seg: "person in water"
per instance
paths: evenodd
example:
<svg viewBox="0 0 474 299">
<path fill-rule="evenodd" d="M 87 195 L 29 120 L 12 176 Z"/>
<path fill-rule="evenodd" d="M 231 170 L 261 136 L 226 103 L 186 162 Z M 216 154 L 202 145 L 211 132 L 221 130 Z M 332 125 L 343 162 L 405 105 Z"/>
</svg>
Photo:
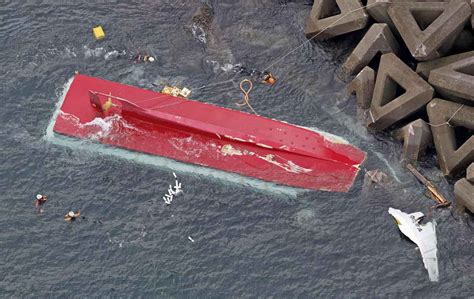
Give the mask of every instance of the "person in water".
<svg viewBox="0 0 474 299">
<path fill-rule="evenodd" d="M 80 212 L 79 209 L 76 213 L 72 211 L 70 211 L 64 216 L 64 220 L 67 221 L 71 222 L 75 220 L 76 218 L 80 216 Z"/>
<path fill-rule="evenodd" d="M 35 207 L 38 208 L 47 201 L 47 196 L 41 195 L 42 194 L 37 194 L 36 197 L 35 203 Z"/>
<path fill-rule="evenodd" d="M 261 82 L 267 84 L 272 85 L 277 82 L 276 81 L 276 80 L 272 74 L 268 71 L 264 71 L 264 72 L 254 69 L 250 69 L 243 66 L 237 66 L 233 68 L 235 72 L 240 73 L 246 76 L 251 76 L 252 80 L 261 81 Z"/>
<path fill-rule="evenodd" d="M 271 85 L 275 84 L 276 83 L 276 79 L 274 77 L 270 72 L 266 71 L 263 74 L 262 81 L 260 82 L 265 83 Z"/>
<path fill-rule="evenodd" d="M 136 63 L 145 62 L 154 62 L 155 60 L 155 58 L 153 56 L 145 54 L 138 53 L 132 57 L 132 60 Z"/>
</svg>

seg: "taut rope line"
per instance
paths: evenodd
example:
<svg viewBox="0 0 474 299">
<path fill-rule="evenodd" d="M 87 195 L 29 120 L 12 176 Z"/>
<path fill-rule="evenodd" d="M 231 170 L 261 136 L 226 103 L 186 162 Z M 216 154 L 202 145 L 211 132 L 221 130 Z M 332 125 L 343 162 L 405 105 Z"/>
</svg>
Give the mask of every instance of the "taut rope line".
<svg viewBox="0 0 474 299">
<path fill-rule="evenodd" d="M 439 127 L 447 124 L 448 126 L 452 127 L 452 124 L 451 126 L 450 122 L 454 117 L 464 106 L 464 104 L 462 104 L 453 114 L 447 121 L 439 124 L 435 124 L 427 123 L 429 125 L 433 127 Z"/>
<path fill-rule="evenodd" d="M 366 5 L 348 12 L 337 19 L 333 22 L 328 25 L 322 30 L 290 51 L 277 59 L 262 71 L 266 71 L 286 57 L 298 49 L 305 45 L 305 44 L 310 42 L 315 38 L 337 23 L 344 18 L 352 13 L 369 7 L 378 4 L 380 4 L 380 2 L 374 2 L 374 3 Z M 387 1 L 383 3 L 394 3 L 391 1 Z"/>
</svg>

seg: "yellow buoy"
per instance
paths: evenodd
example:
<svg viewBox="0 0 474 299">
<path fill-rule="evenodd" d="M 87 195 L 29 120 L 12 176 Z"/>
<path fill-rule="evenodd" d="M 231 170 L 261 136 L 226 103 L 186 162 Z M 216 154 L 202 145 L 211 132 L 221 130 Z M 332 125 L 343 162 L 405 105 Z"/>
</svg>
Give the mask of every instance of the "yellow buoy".
<svg viewBox="0 0 474 299">
<path fill-rule="evenodd" d="M 98 27 L 93 28 L 93 32 L 94 36 L 96 39 L 96 40 L 100 40 L 104 38 L 105 37 L 105 33 L 102 27 L 100 26 L 96 26 Z"/>
</svg>

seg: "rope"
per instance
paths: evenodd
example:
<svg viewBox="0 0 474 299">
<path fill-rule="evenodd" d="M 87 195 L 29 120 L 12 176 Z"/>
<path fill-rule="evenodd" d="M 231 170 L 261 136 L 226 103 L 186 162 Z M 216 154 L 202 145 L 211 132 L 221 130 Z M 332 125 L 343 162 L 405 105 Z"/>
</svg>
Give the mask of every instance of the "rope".
<svg viewBox="0 0 474 299">
<path fill-rule="evenodd" d="M 464 106 L 464 104 L 462 104 L 454 113 L 447 121 L 440 124 L 436 124 L 426 123 L 429 125 L 433 127 L 438 127 L 442 126 L 447 125 L 451 127 L 453 126 L 449 123 L 454 117 Z"/>
<path fill-rule="evenodd" d="M 253 85 L 252 81 L 248 79 L 245 79 L 240 82 L 240 89 L 244 95 L 243 102 L 239 103 L 236 103 L 237 105 L 241 107 L 246 105 L 247 106 L 252 110 L 252 112 L 258 115 L 249 102 L 249 94 L 253 87 Z M 248 88 L 246 91 L 244 88 L 244 84 L 246 83 L 248 84 Z"/>
<path fill-rule="evenodd" d="M 375 5 L 380 4 L 380 2 L 374 2 L 348 12 L 337 19 L 333 22 L 328 25 L 322 30 L 313 36 L 296 47 L 287 53 L 280 57 L 262 71 L 266 71 L 286 57 L 300 48 L 306 44 L 310 42 L 315 38 L 320 35 L 328 29 L 333 26 L 341 20 L 352 13 L 369 7 Z M 387 1 L 383 3 L 394 3 L 391 1 Z"/>
<path fill-rule="evenodd" d="M 352 13 L 372 6 L 380 4 L 378 1 L 373 3 L 369 4 L 348 12 L 337 19 L 333 22 L 328 25 L 322 30 L 293 49 L 287 53 L 277 59 L 265 68 L 261 71 L 264 72 L 268 70 L 275 65 L 292 53 L 311 41 L 331 27 Z M 218 85 L 230 82 L 234 82 L 234 79 L 227 80 L 221 81 L 213 83 L 196 88 L 193 90 L 199 90 L 203 89 L 207 87 Z M 387 0 L 383 3 L 394 3 L 393 1 Z M 399 3 L 405 3 L 404 1 Z"/>
<path fill-rule="evenodd" d="M 228 80 L 221 81 L 214 83 L 210 84 L 201 86 L 201 87 L 196 88 L 193 90 L 198 90 L 211 86 L 213 86 L 221 84 L 230 82 L 234 82 L 234 79 L 230 79 Z"/>
<path fill-rule="evenodd" d="M 276 59 L 269 65 L 263 69 L 263 73 L 268 70 L 275 65 L 297 50 L 317 37 L 346 17 L 351 14 L 357 11 L 365 9 L 372 6 L 380 4 L 380 2 L 375 2 L 350 11 L 342 15 L 333 22 L 329 24 L 319 32 L 297 46 L 290 51 Z M 248 94 L 252 88 L 252 83 L 249 79 L 244 79 L 240 84 L 240 88 L 244 95 L 244 103 L 238 103 L 239 106 L 247 105 L 255 114 L 257 114 L 254 110 L 249 103 Z M 209 84 L 193 89 L 196 90 L 200 90 L 209 87 L 231 82 L 235 82 L 233 78 L 228 80 L 221 81 L 214 83 Z M 250 82 L 250 88 L 247 92 L 243 90 L 242 83 L 245 82 Z M 428 124 L 435 127 L 444 125 L 450 121 L 452 116 L 448 121 L 442 124 L 436 125 Z M 387 0 L 383 3 L 394 3 L 393 0 Z M 159 98 L 160 97 L 156 97 L 151 99 L 143 100 L 142 102 Z M 130 36 L 128 36 L 131 42 L 133 43 Z M 401 3 L 409 3 L 407 2 L 398 2 Z"/>
</svg>

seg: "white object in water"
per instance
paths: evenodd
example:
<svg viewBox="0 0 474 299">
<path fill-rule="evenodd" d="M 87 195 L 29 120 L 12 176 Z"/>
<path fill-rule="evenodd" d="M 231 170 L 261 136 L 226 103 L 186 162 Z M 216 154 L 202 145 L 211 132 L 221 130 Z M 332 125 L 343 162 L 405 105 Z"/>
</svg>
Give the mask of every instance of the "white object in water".
<svg viewBox="0 0 474 299">
<path fill-rule="evenodd" d="M 183 88 L 182 88 L 179 94 L 180 95 L 185 98 L 186 98 L 190 95 L 191 91 L 191 90 L 185 87 Z"/>
<path fill-rule="evenodd" d="M 182 189 L 181 183 L 179 182 L 178 181 L 175 172 L 173 172 L 173 176 L 175 177 L 175 186 L 169 185 L 168 192 L 164 197 L 163 195 L 163 199 L 167 205 L 171 204 L 172 201 L 174 196 L 179 194 L 183 192 Z"/>
<path fill-rule="evenodd" d="M 192 242 L 194 243 L 195 242 L 193 238 L 190 236 L 188 236 L 188 239 Z"/>
<path fill-rule="evenodd" d="M 428 272 L 430 281 L 438 281 L 439 277 L 437 255 L 436 222 L 435 221 L 424 224 L 419 223 L 424 216 L 424 214 L 420 212 L 416 212 L 411 214 L 407 214 L 399 210 L 390 207 L 388 211 L 395 219 L 401 232 L 405 235 L 417 245 L 421 253 L 423 259 L 424 265 Z"/>
</svg>

